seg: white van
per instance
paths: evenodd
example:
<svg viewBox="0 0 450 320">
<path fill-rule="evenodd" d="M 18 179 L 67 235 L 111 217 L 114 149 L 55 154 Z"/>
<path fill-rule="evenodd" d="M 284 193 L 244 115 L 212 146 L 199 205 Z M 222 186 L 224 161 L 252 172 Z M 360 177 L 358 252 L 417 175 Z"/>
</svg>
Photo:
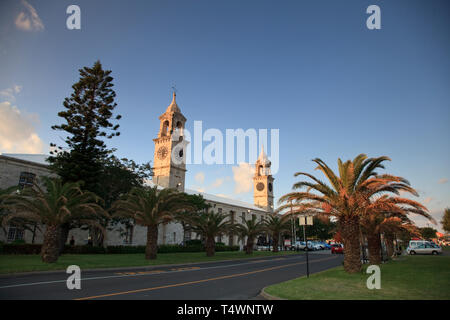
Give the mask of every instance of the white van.
<svg viewBox="0 0 450 320">
<path fill-rule="evenodd" d="M 410 241 L 409 242 L 409 246 L 407 247 L 411 248 L 415 248 L 419 246 L 420 245 L 426 244 L 430 244 L 431 242 L 432 241 L 422 240 L 412 240 Z"/>
<path fill-rule="evenodd" d="M 412 240 L 414 241 L 410 241 L 409 247 L 406 249 L 407 253 L 411 255 L 420 254 L 431 254 L 435 255 L 443 253 L 442 252 L 442 248 L 431 241 L 417 240 Z"/>
</svg>

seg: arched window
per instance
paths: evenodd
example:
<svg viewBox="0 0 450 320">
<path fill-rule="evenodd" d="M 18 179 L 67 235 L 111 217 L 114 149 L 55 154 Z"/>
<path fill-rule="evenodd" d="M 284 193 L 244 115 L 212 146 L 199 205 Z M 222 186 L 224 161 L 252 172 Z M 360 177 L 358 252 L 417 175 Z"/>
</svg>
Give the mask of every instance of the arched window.
<svg viewBox="0 0 450 320">
<path fill-rule="evenodd" d="M 261 164 L 259 167 L 258 174 L 259 176 L 264 175 L 264 172 L 263 167 Z"/>
<path fill-rule="evenodd" d="M 169 121 L 167 120 L 165 121 L 164 121 L 162 130 L 161 134 L 162 136 L 166 136 L 168 135 Z"/>
</svg>

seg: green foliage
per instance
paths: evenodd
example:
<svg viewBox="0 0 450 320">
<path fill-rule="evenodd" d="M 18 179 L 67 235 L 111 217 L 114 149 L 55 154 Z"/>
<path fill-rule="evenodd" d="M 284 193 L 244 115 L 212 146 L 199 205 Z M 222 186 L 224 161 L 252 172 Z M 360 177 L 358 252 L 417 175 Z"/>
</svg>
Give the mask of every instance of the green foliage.
<svg viewBox="0 0 450 320">
<path fill-rule="evenodd" d="M 63 250 L 63 254 L 144 254 L 145 252 L 146 246 L 110 246 L 104 247 L 84 245 L 70 246 L 66 245 Z M 37 254 L 41 252 L 42 244 L 27 244 L 19 243 L 13 244 L 0 244 L 0 254 L 18 254 L 22 255 Z M 170 253 L 193 252 L 202 252 L 205 250 L 203 245 L 198 243 L 184 246 L 167 244 L 158 246 L 158 253 Z M 222 244 L 217 244 L 216 251 L 222 252 L 229 251 L 238 251 L 240 246 L 230 246 Z"/>
<path fill-rule="evenodd" d="M 1 254 L 39 254 L 41 251 L 42 244 L 37 244 L 12 243 L 8 244 L 4 244 L 2 245 L 2 249 L 0 251 Z"/>
<path fill-rule="evenodd" d="M 167 188 L 159 191 L 157 186 L 152 187 L 143 187 L 133 188 L 128 194 L 124 195 L 122 199 L 116 201 L 112 207 L 112 211 L 115 212 L 115 217 L 119 217 L 132 219 L 138 224 L 144 226 L 156 226 L 162 223 L 168 222 L 174 219 L 176 213 L 187 210 L 191 206 L 187 202 L 184 194 L 172 189 Z"/>
<path fill-rule="evenodd" d="M 428 240 L 431 239 L 436 238 L 436 232 L 438 231 L 430 227 L 422 227 L 424 228 L 419 228 L 421 234 L 423 238 Z"/>
<path fill-rule="evenodd" d="M 117 105 L 114 100 L 116 95 L 112 88 L 113 84 L 110 70 L 103 70 L 101 63 L 97 61 L 92 68 L 86 67 L 80 70 L 80 80 L 72 86 L 73 92 L 70 97 L 65 99 L 63 105 L 65 109 L 57 114 L 65 120 L 62 124 L 52 126 L 52 129 L 64 131 L 69 135 L 64 139 L 69 151 L 65 151 L 61 146 L 53 152 L 49 160 L 54 171 L 62 178 L 63 182 L 75 182 L 82 181 L 84 189 L 97 193 L 101 191 L 102 186 L 98 178 L 102 174 L 103 162 L 112 151 L 108 149 L 104 141 L 120 134 L 117 130 L 120 125 L 112 123 L 110 119 L 119 120 L 122 116 L 113 117 L 113 111 Z M 51 147 L 57 147 L 52 142 Z"/>
<path fill-rule="evenodd" d="M 193 240 L 188 240 L 185 242 L 186 246 L 193 245 L 202 245 L 202 241 L 198 239 L 191 239 Z"/>
<path fill-rule="evenodd" d="M 446 232 L 450 232 L 450 208 L 446 208 L 444 212 L 443 219 L 442 218 L 441 222 L 443 228 Z"/>
<path fill-rule="evenodd" d="M 233 230 L 233 226 L 231 222 L 227 220 L 228 215 L 224 213 L 215 212 L 211 210 L 211 211 L 200 212 L 196 214 L 192 214 L 189 218 L 189 223 L 196 234 L 200 235 L 204 238 L 214 238 L 221 235 L 228 233 Z"/>
<path fill-rule="evenodd" d="M 337 227 L 335 222 L 328 221 L 326 222 L 321 219 L 314 217 L 312 226 L 306 226 L 306 236 L 310 239 L 326 240 L 332 238 L 336 231 Z M 303 236 L 303 226 L 299 225 L 298 219 L 296 219 L 296 225 L 297 235 Z"/>
<path fill-rule="evenodd" d="M 8 223 L 10 219 L 21 218 L 48 225 L 58 226 L 75 220 L 81 223 L 88 224 L 95 224 L 93 217 L 100 215 L 109 216 L 99 204 L 101 201 L 94 193 L 81 191 L 79 184 L 75 183 L 62 183 L 61 179 L 42 177 L 42 179 L 45 189 L 36 184 L 31 188 L 24 189 L 21 193 L 8 196 L 4 201 L 4 206 L 12 212 L 4 218 L 4 223 Z"/>
</svg>

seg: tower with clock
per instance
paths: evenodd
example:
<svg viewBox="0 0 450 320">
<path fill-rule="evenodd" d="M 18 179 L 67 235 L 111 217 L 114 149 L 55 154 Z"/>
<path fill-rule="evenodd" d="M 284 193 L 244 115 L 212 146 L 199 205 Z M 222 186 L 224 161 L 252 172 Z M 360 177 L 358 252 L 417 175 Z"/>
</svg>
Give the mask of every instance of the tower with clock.
<svg viewBox="0 0 450 320">
<path fill-rule="evenodd" d="M 255 164 L 255 174 L 253 178 L 254 186 L 254 203 L 255 205 L 264 209 L 269 212 L 273 212 L 273 184 L 274 178 L 272 177 L 270 167 L 271 167 L 271 163 L 268 158 L 264 151 L 264 147 L 263 146 L 261 152 Z"/>
<path fill-rule="evenodd" d="M 184 192 L 185 184 L 185 177 L 186 167 L 185 158 L 186 154 L 185 150 L 188 142 L 184 140 L 183 129 L 184 131 L 186 119 L 181 112 L 176 102 L 176 94 L 174 91 L 172 101 L 165 112 L 159 117 L 160 121 L 160 129 L 157 138 L 153 139 L 155 146 L 153 176 L 153 182 L 165 188 L 173 188 Z"/>
</svg>

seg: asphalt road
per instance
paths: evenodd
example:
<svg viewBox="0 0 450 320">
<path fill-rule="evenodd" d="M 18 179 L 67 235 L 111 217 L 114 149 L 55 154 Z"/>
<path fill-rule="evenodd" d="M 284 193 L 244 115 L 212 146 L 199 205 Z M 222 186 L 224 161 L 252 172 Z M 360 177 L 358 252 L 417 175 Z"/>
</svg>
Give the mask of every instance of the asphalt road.
<svg viewBox="0 0 450 320">
<path fill-rule="evenodd" d="M 0 276 L 0 299 L 120 299 L 148 299 L 155 300 L 159 299 L 180 300 L 222 300 L 256 299 L 263 287 L 302 276 L 306 274 L 306 259 L 304 254 L 279 257 L 267 257 L 259 259 L 250 259 L 160 267 L 156 266 L 130 269 L 101 270 L 81 271 L 81 289 L 68 290 L 66 280 L 70 276 L 63 271 L 57 272 Z M 322 271 L 340 265 L 343 259 L 342 255 L 333 255 L 325 253 L 309 253 L 310 273 Z"/>
</svg>

